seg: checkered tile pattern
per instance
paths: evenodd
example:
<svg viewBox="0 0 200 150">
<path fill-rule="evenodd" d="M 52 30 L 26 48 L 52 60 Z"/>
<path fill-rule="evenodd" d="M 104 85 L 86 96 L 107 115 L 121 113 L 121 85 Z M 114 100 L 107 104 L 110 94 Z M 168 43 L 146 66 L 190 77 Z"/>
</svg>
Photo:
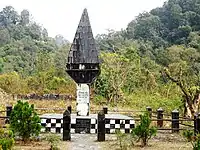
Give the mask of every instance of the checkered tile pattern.
<svg viewBox="0 0 200 150">
<path fill-rule="evenodd" d="M 116 133 L 115 132 L 118 128 L 123 133 L 130 133 L 132 128 L 134 128 L 134 124 L 135 124 L 134 120 L 128 119 L 129 120 L 114 119 L 110 119 L 106 118 L 105 121 L 105 130 L 106 134 Z M 44 132 L 61 133 L 63 133 L 63 120 L 59 118 L 41 118 L 41 123 L 42 127 L 43 127 L 41 131 Z M 95 118 L 91 118 L 91 122 L 90 131 L 89 133 L 93 134 L 97 133 L 97 119 Z M 71 133 L 75 133 L 76 125 L 76 119 L 72 119 L 71 122 Z"/>
<path fill-rule="evenodd" d="M 58 133 L 62 133 L 63 131 L 63 120 L 59 118 L 41 118 L 41 123 L 42 127 L 41 132 L 47 132 Z"/>
<path fill-rule="evenodd" d="M 106 134 L 107 134 L 115 133 L 117 129 L 118 130 L 119 130 L 123 133 L 130 133 L 132 128 L 134 128 L 134 124 L 135 124 L 134 120 L 128 119 L 129 120 L 115 119 L 107 119 L 106 117 L 105 122 L 105 130 Z"/>
<path fill-rule="evenodd" d="M 42 127 L 41 132 L 46 132 L 59 133 L 63 133 L 63 120 L 59 118 L 41 118 L 41 123 Z M 90 132 L 88 133 L 97 133 L 97 122 L 96 118 L 91 118 Z M 75 133 L 76 125 L 76 119 L 72 119 L 71 122 L 71 133 Z"/>
</svg>

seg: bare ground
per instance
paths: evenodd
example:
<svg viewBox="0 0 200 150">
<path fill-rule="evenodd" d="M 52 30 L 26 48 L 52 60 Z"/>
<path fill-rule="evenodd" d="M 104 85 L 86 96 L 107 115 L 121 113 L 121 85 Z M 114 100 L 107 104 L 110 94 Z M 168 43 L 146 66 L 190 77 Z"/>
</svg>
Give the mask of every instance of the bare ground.
<svg viewBox="0 0 200 150">
<path fill-rule="evenodd" d="M 72 134 L 72 140 L 67 142 L 62 141 L 58 143 L 58 147 L 62 150 L 107 150 L 105 149 L 114 150 L 120 150 L 119 142 L 116 140 L 116 136 L 112 134 L 106 135 L 106 141 L 104 142 L 97 142 L 97 135 L 95 134 Z M 186 142 L 184 138 L 179 134 L 163 133 L 158 133 L 157 136 L 150 140 L 148 146 L 144 148 L 140 147 L 140 143 L 137 143 L 133 146 L 129 146 L 127 150 L 178 150 L 191 150 L 192 148 L 190 143 Z M 24 145 L 23 143 L 19 142 L 18 141 L 15 145 L 14 150 L 50 150 L 50 144 L 46 141 L 38 142 L 32 142 L 28 144 Z"/>
<path fill-rule="evenodd" d="M 157 136 L 150 140 L 148 146 L 143 148 L 140 145 L 140 143 L 135 143 L 135 145 L 133 146 L 128 147 L 128 150 L 170 150 L 191 150 L 192 148 L 191 144 L 187 142 L 186 141 L 180 134 L 172 134 L 168 132 L 169 133 L 160 133 L 160 131 L 157 135 Z M 106 141 L 104 146 L 104 150 L 105 149 L 109 148 L 109 150 L 120 150 L 119 142 L 116 141 L 116 136 L 114 139 L 113 136 L 111 140 L 111 138 Z"/>
</svg>

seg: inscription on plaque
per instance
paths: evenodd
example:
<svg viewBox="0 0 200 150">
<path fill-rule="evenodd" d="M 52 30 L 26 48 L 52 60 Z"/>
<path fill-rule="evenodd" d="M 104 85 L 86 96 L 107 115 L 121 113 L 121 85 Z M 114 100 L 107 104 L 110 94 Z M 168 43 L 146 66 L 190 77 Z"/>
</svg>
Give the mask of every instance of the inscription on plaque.
<svg viewBox="0 0 200 150">
<path fill-rule="evenodd" d="M 76 124 L 75 133 L 90 133 L 91 123 L 91 119 L 86 119 L 80 118 L 82 119 L 77 118 L 76 120 Z"/>
</svg>

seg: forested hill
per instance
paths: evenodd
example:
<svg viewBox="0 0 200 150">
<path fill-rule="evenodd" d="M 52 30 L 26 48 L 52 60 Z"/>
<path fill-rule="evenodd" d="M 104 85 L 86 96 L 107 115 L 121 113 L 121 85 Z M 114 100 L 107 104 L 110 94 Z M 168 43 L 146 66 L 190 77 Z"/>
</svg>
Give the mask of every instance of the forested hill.
<svg viewBox="0 0 200 150">
<path fill-rule="evenodd" d="M 162 7 L 153 9 L 149 12 L 145 12 L 140 14 L 128 24 L 126 29 L 121 31 L 111 31 L 107 34 L 99 34 L 96 38 L 99 48 L 105 52 L 109 52 L 110 56 L 106 53 L 103 57 L 106 65 L 102 65 L 102 70 L 101 77 L 97 83 L 99 91 L 97 90 L 103 96 L 107 95 L 107 98 L 115 101 L 123 99 L 124 94 L 132 95 L 128 102 L 133 100 L 138 101 L 137 105 L 142 102 L 144 103 L 154 102 L 160 106 L 166 107 L 167 103 L 170 103 L 177 108 L 178 105 L 172 100 L 177 98 L 177 94 L 182 104 L 179 108 L 185 108 L 185 114 L 190 111 L 190 116 L 196 112 L 199 105 L 200 83 L 200 0 L 169 0 L 164 3 Z M 166 103 L 165 98 L 170 98 Z M 139 98 L 136 96 L 139 90 Z M 141 100 L 146 96 L 146 100 Z M 105 86 L 102 88 L 101 83 Z M 155 98 L 158 101 L 154 101 Z"/>
<path fill-rule="evenodd" d="M 166 46 L 164 47 L 174 44 L 184 44 L 192 46 L 196 48 L 200 47 L 199 46 L 198 43 L 192 42 L 192 41 L 198 37 L 198 33 L 200 30 L 200 1 L 198 0 L 170 0 L 164 4 L 162 8 L 156 8 L 152 10 L 148 13 L 143 13 L 139 15 L 136 19 L 130 22 L 127 28 L 127 38 L 132 39 L 141 39 L 153 42 L 155 47 Z"/>
<path fill-rule="evenodd" d="M 37 59 L 40 53 L 55 53 L 61 45 L 68 43 L 62 36 L 57 36 L 53 38 L 48 37 L 48 33 L 46 29 L 42 27 L 31 19 L 31 15 L 28 10 L 22 10 L 19 15 L 12 6 L 7 6 L 0 11 L 0 72 L 6 73 L 7 72 L 15 71 L 26 76 L 31 75 L 36 72 L 35 71 L 37 63 Z"/>
<path fill-rule="evenodd" d="M 110 30 L 108 34 L 100 34 L 96 36 L 96 42 L 101 52 L 101 59 L 103 60 L 101 66 L 101 74 L 92 86 L 97 96 L 95 97 L 97 102 L 117 102 L 130 103 L 133 98 L 132 93 L 141 95 L 144 98 L 155 100 L 159 99 L 159 105 L 171 105 L 175 106 L 179 105 L 183 96 L 187 99 L 181 102 L 191 102 L 191 108 L 196 105 L 196 99 L 200 91 L 200 0 L 169 0 L 164 3 L 162 7 L 153 9 L 149 12 L 145 12 L 140 14 L 133 20 L 121 31 L 116 31 Z M 9 93 L 15 94 L 18 93 L 70 93 L 74 93 L 75 85 L 65 72 L 66 55 L 70 44 L 61 36 L 50 38 L 46 29 L 40 26 L 31 19 L 30 14 L 27 10 L 23 10 L 19 15 L 13 7 L 9 6 L 0 11 L 0 88 Z M 171 99 L 177 99 L 176 103 L 172 103 Z"/>
</svg>

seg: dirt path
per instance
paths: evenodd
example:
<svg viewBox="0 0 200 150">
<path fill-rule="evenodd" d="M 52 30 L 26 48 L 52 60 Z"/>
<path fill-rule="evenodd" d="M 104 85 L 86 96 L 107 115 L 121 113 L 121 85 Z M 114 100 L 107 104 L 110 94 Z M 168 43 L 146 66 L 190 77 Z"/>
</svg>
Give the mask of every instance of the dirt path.
<svg viewBox="0 0 200 150">
<path fill-rule="evenodd" d="M 95 134 L 72 134 L 71 139 L 72 139 L 70 143 L 69 144 L 69 150 L 101 150 L 102 148 L 100 143 L 98 142 L 97 141 L 97 135 Z"/>
<path fill-rule="evenodd" d="M 106 135 L 106 141 L 104 142 L 97 142 L 97 135 L 95 134 L 72 134 L 72 141 L 68 143 L 68 149 L 71 150 L 102 150 L 106 149 L 113 150 L 119 149 L 119 145 L 116 143 L 118 143 L 116 140 L 116 136 L 111 134 L 110 135 Z M 134 150 L 142 150 L 140 149 L 149 150 L 173 150 L 191 150 L 192 148 L 190 143 L 185 142 L 184 138 L 179 134 L 175 134 L 163 133 L 162 134 L 158 133 L 158 134 L 156 137 L 149 141 L 149 146 L 142 148 L 140 147 L 140 143 L 137 143 L 134 147 L 130 147 L 127 149 Z"/>
<path fill-rule="evenodd" d="M 116 136 L 111 134 L 107 135 L 106 136 L 106 141 L 104 142 L 97 142 L 97 135 L 95 134 L 72 134 L 71 137 L 71 141 L 61 141 L 58 143 L 58 147 L 62 150 L 103 150 L 107 149 L 112 150 L 119 150 L 119 142 L 117 142 L 116 137 Z M 127 149 L 131 150 L 181 150 L 191 150 L 192 148 L 191 144 L 185 141 L 181 135 L 180 134 L 162 133 L 158 133 L 158 135 L 149 141 L 149 146 L 142 148 L 140 147 L 140 143 L 135 143 L 135 146 L 132 146 Z M 14 150 L 49 150 L 50 146 L 48 142 L 46 141 L 43 141 L 39 142 L 34 142 L 26 145 L 16 144 L 14 148 Z"/>
</svg>

